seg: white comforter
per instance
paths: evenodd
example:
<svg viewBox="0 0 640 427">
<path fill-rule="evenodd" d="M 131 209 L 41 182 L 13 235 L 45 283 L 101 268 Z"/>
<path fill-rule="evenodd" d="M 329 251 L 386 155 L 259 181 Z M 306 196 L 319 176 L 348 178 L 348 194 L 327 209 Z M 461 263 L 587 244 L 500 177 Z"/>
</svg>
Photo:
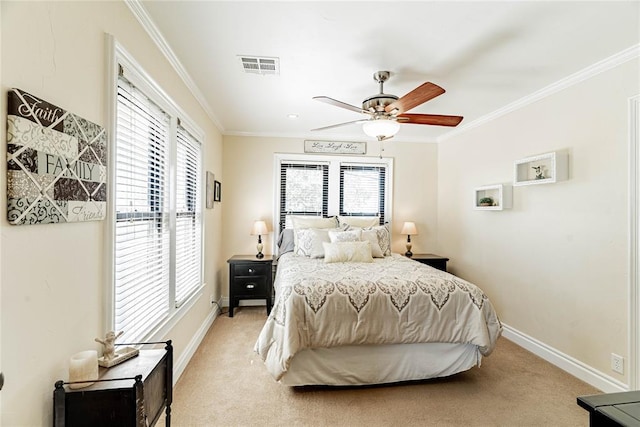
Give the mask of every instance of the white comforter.
<svg viewBox="0 0 640 427">
<path fill-rule="evenodd" d="M 287 253 L 279 258 L 276 282 L 276 301 L 255 345 L 255 350 L 265 362 L 269 372 L 278 380 L 285 374 L 295 353 L 307 348 L 376 344 L 442 342 L 451 343 L 471 343 L 477 346 L 480 353 L 486 356 L 491 353 L 502 330 L 498 317 L 486 295 L 476 286 L 455 276 L 396 254 L 383 258 L 376 258 L 374 263 L 325 263 L 323 259 L 314 259 Z"/>
</svg>

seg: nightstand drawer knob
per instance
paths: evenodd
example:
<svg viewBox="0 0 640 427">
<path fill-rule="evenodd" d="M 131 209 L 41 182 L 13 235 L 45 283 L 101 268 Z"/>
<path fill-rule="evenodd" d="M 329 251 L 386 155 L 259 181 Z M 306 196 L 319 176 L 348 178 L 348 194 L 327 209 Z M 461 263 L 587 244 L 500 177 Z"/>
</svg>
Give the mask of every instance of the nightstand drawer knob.
<svg viewBox="0 0 640 427">
<path fill-rule="evenodd" d="M 246 285 L 246 289 L 253 289 L 257 286 L 253 283 L 247 283 Z"/>
<path fill-rule="evenodd" d="M 248 272 L 251 274 L 255 273 L 255 269 L 251 268 L 250 269 L 249 267 Z"/>
</svg>

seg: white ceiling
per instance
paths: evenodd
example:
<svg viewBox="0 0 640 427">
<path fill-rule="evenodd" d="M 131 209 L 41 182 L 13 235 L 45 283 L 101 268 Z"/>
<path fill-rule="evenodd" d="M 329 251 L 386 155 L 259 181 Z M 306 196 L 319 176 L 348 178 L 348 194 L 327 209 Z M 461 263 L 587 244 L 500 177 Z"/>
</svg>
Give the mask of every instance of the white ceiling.
<svg viewBox="0 0 640 427">
<path fill-rule="evenodd" d="M 362 141 L 368 139 L 357 124 L 320 132 L 309 132 L 314 128 L 360 119 L 364 115 L 312 100 L 313 96 L 324 95 L 357 106 L 368 96 L 378 93 L 378 85 L 373 79 L 373 72 L 387 70 L 393 74 L 384 87 L 386 93 L 402 96 L 427 80 L 444 87 L 446 93 L 410 111 L 416 113 L 461 115 L 465 118 L 459 127 L 465 126 L 591 65 L 640 43 L 640 2 L 478 1 L 469 2 L 401 1 L 312 2 L 180 1 L 140 1 L 142 15 L 146 14 L 206 100 L 202 103 L 225 135 L 289 136 L 303 138 Z M 394 141 L 435 141 L 455 128 L 404 124 Z M 276 75 L 247 74 L 243 70 L 238 55 L 277 57 L 280 61 L 280 73 Z M 299 114 L 298 120 L 289 119 L 287 114 Z"/>
</svg>

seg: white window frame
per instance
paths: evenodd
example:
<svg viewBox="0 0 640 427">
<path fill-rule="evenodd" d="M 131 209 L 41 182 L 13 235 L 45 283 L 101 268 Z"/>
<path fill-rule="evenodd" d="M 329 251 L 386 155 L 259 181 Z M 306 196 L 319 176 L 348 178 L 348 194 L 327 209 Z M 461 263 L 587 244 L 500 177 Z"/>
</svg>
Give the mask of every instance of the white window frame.
<svg viewBox="0 0 640 427">
<path fill-rule="evenodd" d="M 386 167 L 385 180 L 385 223 L 392 223 L 393 189 L 393 159 L 384 157 L 382 158 L 324 155 L 306 154 L 294 154 L 276 153 L 274 156 L 274 218 L 272 226 L 274 230 L 279 230 L 280 216 L 281 181 L 280 170 L 282 163 L 310 163 L 314 164 L 325 163 L 329 165 L 329 182 L 328 209 L 327 213 L 330 217 L 339 215 L 340 170 L 340 165 L 344 164 L 349 165 Z"/>
<path fill-rule="evenodd" d="M 201 144 L 201 153 L 199 169 L 198 189 L 201 196 L 198 204 L 200 212 L 204 213 L 204 173 L 203 162 L 205 134 L 116 40 L 113 36 L 106 34 L 108 68 L 106 85 L 107 103 L 107 122 L 109 146 L 109 179 L 106 223 L 105 252 L 105 323 L 107 329 L 113 330 L 115 323 L 115 273 L 114 269 L 116 220 L 115 203 L 116 132 L 117 110 L 117 93 L 120 64 L 125 68 L 127 78 L 171 116 L 170 130 L 171 134 L 169 179 L 170 215 L 170 229 L 173 236 L 170 245 L 171 259 L 175 261 L 176 171 L 176 152 L 177 148 L 176 132 L 178 123 Z M 164 338 L 168 332 L 190 309 L 202 294 L 204 286 L 204 216 L 201 218 L 200 260 L 199 285 L 178 306 L 175 301 L 175 265 L 170 266 L 171 276 L 169 292 L 169 314 L 138 341 L 154 341 Z"/>
</svg>

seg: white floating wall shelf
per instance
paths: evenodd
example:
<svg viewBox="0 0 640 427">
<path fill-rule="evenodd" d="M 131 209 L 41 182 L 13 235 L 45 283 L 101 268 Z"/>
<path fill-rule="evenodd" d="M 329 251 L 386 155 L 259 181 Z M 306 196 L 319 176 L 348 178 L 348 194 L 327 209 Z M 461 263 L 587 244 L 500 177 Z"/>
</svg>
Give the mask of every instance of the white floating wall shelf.
<svg viewBox="0 0 640 427">
<path fill-rule="evenodd" d="M 492 210 L 494 211 L 512 208 L 512 187 L 508 184 L 496 184 L 494 185 L 490 185 L 479 187 L 474 190 L 474 209 L 479 210 Z M 481 203 L 482 199 L 485 199 L 490 198 L 492 202 L 487 205 Z"/>
<path fill-rule="evenodd" d="M 551 152 L 514 161 L 514 180 L 513 185 L 518 186 L 544 184 L 553 183 L 568 179 L 568 157 L 566 153 L 560 152 Z"/>
</svg>

